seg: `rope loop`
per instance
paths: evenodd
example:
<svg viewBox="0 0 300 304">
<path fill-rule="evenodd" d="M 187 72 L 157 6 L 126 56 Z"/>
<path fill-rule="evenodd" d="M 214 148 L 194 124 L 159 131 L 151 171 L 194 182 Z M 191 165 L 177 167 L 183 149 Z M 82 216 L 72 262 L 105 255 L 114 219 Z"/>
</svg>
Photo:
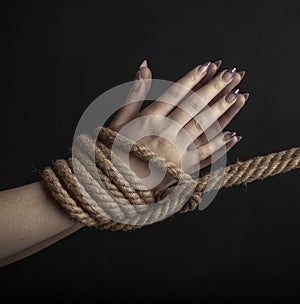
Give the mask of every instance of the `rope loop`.
<svg viewBox="0 0 300 304">
<path fill-rule="evenodd" d="M 217 176 L 221 169 L 224 173 L 221 187 L 229 187 L 259 180 L 295 169 L 300 169 L 300 147 L 296 147 L 276 153 L 255 157 L 245 161 L 240 161 L 209 173 L 198 179 L 193 178 L 173 163 L 158 155 L 145 146 L 137 143 L 126 137 L 108 128 L 100 127 L 96 144 L 87 134 L 81 134 L 76 140 L 75 157 L 64 160 L 56 160 L 53 168 L 47 167 L 42 172 L 43 181 L 51 196 L 72 219 L 86 226 L 125 231 L 135 229 L 164 219 L 175 213 L 184 213 L 196 209 L 200 202 L 204 191 L 210 191 L 220 187 L 218 183 L 210 183 L 208 188 L 208 181 L 210 177 Z M 180 188 L 174 185 L 155 192 L 147 189 L 136 175 L 117 155 L 113 154 L 116 161 L 112 162 L 112 143 L 116 144 L 118 148 L 124 149 L 142 161 L 150 161 L 159 168 L 165 169 L 176 181 L 180 181 Z M 78 169 L 74 175 L 74 164 Z M 184 198 L 190 192 L 188 199 Z M 115 141 L 117 135 L 119 139 Z"/>
</svg>

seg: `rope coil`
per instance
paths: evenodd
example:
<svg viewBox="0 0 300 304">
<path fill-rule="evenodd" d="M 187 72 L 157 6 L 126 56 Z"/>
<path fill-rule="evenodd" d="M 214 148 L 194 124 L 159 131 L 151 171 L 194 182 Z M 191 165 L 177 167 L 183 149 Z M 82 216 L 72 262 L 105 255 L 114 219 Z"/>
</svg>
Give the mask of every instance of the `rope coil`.
<svg viewBox="0 0 300 304">
<path fill-rule="evenodd" d="M 199 205 L 203 193 L 217 188 L 243 184 L 266 178 L 281 173 L 300 168 L 300 146 L 276 153 L 255 157 L 243 162 L 239 161 L 224 168 L 220 168 L 198 179 L 194 179 L 173 163 L 166 160 L 142 145 L 138 144 L 110 129 L 101 127 L 98 131 L 98 139 L 95 146 L 93 140 L 87 135 L 81 135 L 76 139 L 77 143 L 73 157 L 66 160 L 57 160 L 54 164 L 54 168 L 46 167 L 42 173 L 42 178 L 52 197 L 73 220 L 90 227 L 99 227 L 112 230 L 130 230 L 162 220 L 175 213 L 183 213 L 194 210 Z M 145 188 L 138 177 L 114 154 L 116 161 L 112 162 L 111 157 L 112 152 L 109 148 L 114 141 L 118 135 L 117 145 L 143 161 L 151 161 L 155 166 L 165 169 L 175 180 L 180 182 L 180 186 L 173 186 L 154 192 Z M 224 175 L 222 180 L 210 177 L 218 176 L 223 169 Z M 78 170 L 74 175 L 74 164 Z M 92 169 L 95 167 L 94 160 L 96 164 L 96 171 Z M 209 179 L 214 181 L 208 184 Z"/>
</svg>

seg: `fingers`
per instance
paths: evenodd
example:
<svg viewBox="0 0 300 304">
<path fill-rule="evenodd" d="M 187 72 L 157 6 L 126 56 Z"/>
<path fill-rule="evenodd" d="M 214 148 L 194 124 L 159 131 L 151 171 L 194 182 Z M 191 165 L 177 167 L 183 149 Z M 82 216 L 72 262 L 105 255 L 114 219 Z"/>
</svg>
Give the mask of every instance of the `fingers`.
<svg viewBox="0 0 300 304">
<path fill-rule="evenodd" d="M 178 124 L 183 126 L 189 122 L 191 118 L 196 116 L 211 100 L 227 86 L 231 83 L 236 73 L 236 67 L 229 70 L 225 70 L 220 73 L 215 77 L 208 83 L 199 89 L 196 93 L 191 95 L 187 98 L 175 109 L 168 115 L 169 118 L 175 120 Z"/>
<path fill-rule="evenodd" d="M 210 65 L 206 74 L 202 80 L 193 88 L 193 91 L 196 91 L 202 87 L 210 81 L 215 75 L 217 71 L 221 65 L 222 64 L 222 60 L 218 60 L 216 61 Z"/>
<path fill-rule="evenodd" d="M 168 89 L 155 101 L 147 107 L 142 111 L 141 111 L 140 115 L 157 115 L 166 116 L 192 89 L 197 83 L 203 79 L 207 72 L 209 65 L 210 67 L 210 62 L 208 62 L 196 67 L 180 79 Z"/>
<path fill-rule="evenodd" d="M 246 72 L 244 71 L 240 71 L 242 72 L 238 72 L 234 75 L 233 79 L 228 86 L 225 87 L 220 93 L 216 95 L 212 101 L 210 102 L 210 106 L 211 105 L 221 98 L 222 96 L 226 95 L 236 87 L 241 81 L 244 77 Z"/>
<path fill-rule="evenodd" d="M 206 103 L 207 104 L 219 93 L 232 82 L 234 77 L 236 74 L 236 68 L 231 68 L 233 69 L 225 70 L 220 73 L 215 77 L 208 83 L 201 88 L 196 92 Z"/>
<path fill-rule="evenodd" d="M 141 106 L 143 103 L 150 88 L 151 84 L 152 74 L 149 68 L 146 60 L 144 60 L 140 66 L 137 72 L 131 88 L 129 93 L 122 106 L 117 113 L 110 125 L 110 128 L 114 130 L 119 130 L 122 126 L 138 116 Z"/>
<path fill-rule="evenodd" d="M 224 129 L 238 113 L 245 104 L 248 99 L 250 95 L 249 93 L 245 93 L 243 94 L 239 94 L 236 101 L 232 107 L 231 107 L 220 117 L 219 122 L 221 129 Z"/>
<path fill-rule="evenodd" d="M 219 119 L 204 132 L 198 137 L 195 139 L 194 144 L 197 147 L 202 145 L 208 142 L 208 138 L 212 138 L 220 133 L 220 131 L 224 129 L 232 120 L 239 112 L 242 109 L 249 97 L 249 93 L 245 93 L 243 94 L 239 94 L 236 101 L 234 103 Z M 194 145 L 192 145 L 188 148 L 190 148 Z"/>
<path fill-rule="evenodd" d="M 205 156 L 209 153 L 204 151 L 204 155 L 202 151 L 201 149 L 199 153 L 202 153 L 202 154 L 199 155 L 200 161 L 193 164 L 188 171 L 189 174 L 195 173 L 201 169 L 206 167 L 219 159 L 232 149 L 242 138 L 242 136 L 237 136 L 236 134 L 232 135 L 232 134 L 236 132 L 225 132 L 223 135 L 228 136 L 229 140 L 225 141 L 222 146 L 220 144 L 219 149 L 215 150 L 211 149 L 212 153 L 207 156 L 207 157 L 203 159 L 203 157 L 201 160 L 201 155 Z M 214 144 L 214 148 L 218 148 L 218 144 Z M 219 138 L 215 141 L 220 141 L 221 138 Z"/>
<path fill-rule="evenodd" d="M 187 131 L 193 141 L 197 138 L 204 132 L 220 118 L 234 103 L 236 101 L 240 90 L 236 89 L 220 99 L 219 101 L 215 103 L 211 106 L 208 106 L 191 120 L 184 126 L 184 130 L 179 131 L 183 132 Z M 210 133 L 206 135 L 211 135 Z"/>
</svg>

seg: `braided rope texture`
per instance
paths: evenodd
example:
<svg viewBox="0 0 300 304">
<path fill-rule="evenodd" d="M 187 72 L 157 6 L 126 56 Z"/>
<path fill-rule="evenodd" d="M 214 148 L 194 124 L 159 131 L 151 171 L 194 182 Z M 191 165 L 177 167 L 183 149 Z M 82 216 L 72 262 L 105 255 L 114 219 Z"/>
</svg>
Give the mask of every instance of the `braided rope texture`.
<svg viewBox="0 0 300 304">
<path fill-rule="evenodd" d="M 222 187 L 229 187 L 259 180 L 295 169 L 300 169 L 300 147 L 296 147 L 276 153 L 255 157 L 243 162 L 239 161 L 235 163 L 211 172 L 198 179 L 194 179 L 173 163 L 166 160 L 142 145 L 138 144 L 131 140 L 108 128 L 101 127 L 97 130 L 98 136 L 96 143 L 85 133 L 76 138 L 76 144 L 73 148 L 73 157 L 66 160 L 56 160 L 53 168 L 47 167 L 42 172 L 43 181 L 51 196 L 72 219 L 86 226 L 114 230 L 128 231 L 163 220 L 175 213 L 184 213 L 196 209 L 200 202 L 203 193 Z M 156 192 L 146 189 L 142 182 L 126 164 L 114 154 L 112 159 L 113 151 L 109 148 L 113 144 L 144 161 L 151 161 L 156 167 L 166 170 L 181 186 L 171 186 Z M 74 173 L 74 165 L 78 169 Z M 222 179 L 216 178 L 222 175 Z"/>
</svg>

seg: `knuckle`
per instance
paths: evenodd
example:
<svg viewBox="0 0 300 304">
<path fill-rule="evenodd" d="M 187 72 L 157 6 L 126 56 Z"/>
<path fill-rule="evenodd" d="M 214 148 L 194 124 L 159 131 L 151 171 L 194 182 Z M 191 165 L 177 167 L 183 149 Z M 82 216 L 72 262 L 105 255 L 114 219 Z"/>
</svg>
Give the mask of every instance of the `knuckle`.
<svg viewBox="0 0 300 304">
<path fill-rule="evenodd" d="M 194 146 L 198 148 L 205 144 L 206 143 L 205 139 L 206 140 L 205 136 L 199 136 L 194 142 Z"/>
<path fill-rule="evenodd" d="M 169 94 L 173 97 L 176 98 L 180 98 L 180 97 L 182 93 L 182 89 L 180 88 L 178 87 L 180 86 L 174 85 L 176 86 L 172 86 L 169 90 Z"/>
<path fill-rule="evenodd" d="M 209 151 L 206 146 L 204 146 L 200 148 L 199 147 L 198 152 L 200 160 L 204 160 L 205 159 L 210 155 Z"/>
<path fill-rule="evenodd" d="M 193 111 L 198 112 L 200 108 L 200 105 L 198 101 L 194 99 L 191 99 L 190 102 L 190 106 Z"/>
<path fill-rule="evenodd" d="M 205 103 L 199 94 L 194 94 L 189 97 L 189 98 L 184 101 L 184 106 L 187 110 L 191 110 L 191 115 L 196 115 L 205 105 Z"/>
<path fill-rule="evenodd" d="M 220 78 L 216 78 L 214 83 L 213 84 L 214 89 L 217 91 L 221 91 L 224 87 L 224 83 Z"/>
<path fill-rule="evenodd" d="M 202 123 L 201 122 L 196 120 L 197 119 L 192 119 L 191 122 L 191 128 L 192 132 L 196 133 L 194 134 L 199 134 L 199 135 L 203 133 L 203 128 L 201 127 Z"/>
<path fill-rule="evenodd" d="M 197 76 L 196 78 L 195 73 L 191 73 L 188 75 L 188 79 L 192 82 L 193 82 L 193 83 L 197 81 Z"/>
<path fill-rule="evenodd" d="M 218 122 L 214 122 L 216 123 L 212 124 L 210 128 L 213 135 L 216 135 L 220 133 L 221 131 L 222 133 L 222 128 L 220 124 Z M 226 113 L 222 114 L 225 115 L 224 117 L 228 114 Z"/>
</svg>

